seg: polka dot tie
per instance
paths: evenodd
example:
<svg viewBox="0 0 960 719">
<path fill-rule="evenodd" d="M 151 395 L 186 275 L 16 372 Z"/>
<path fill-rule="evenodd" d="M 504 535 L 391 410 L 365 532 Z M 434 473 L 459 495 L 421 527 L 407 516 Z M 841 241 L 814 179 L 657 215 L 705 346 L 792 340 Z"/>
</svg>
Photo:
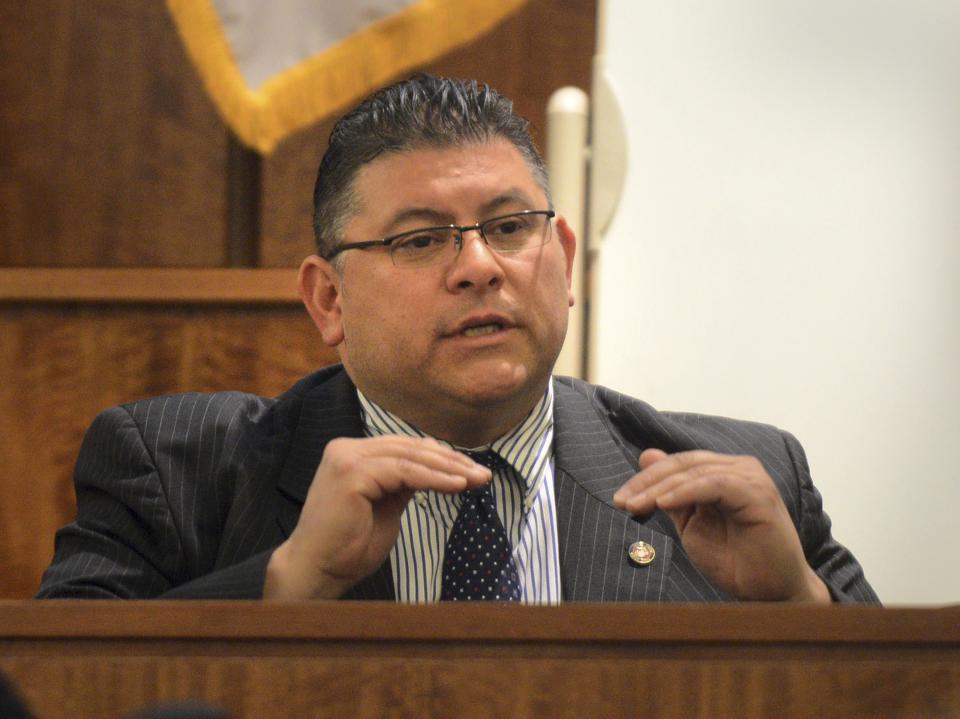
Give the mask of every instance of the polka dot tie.
<svg viewBox="0 0 960 719">
<path fill-rule="evenodd" d="M 490 483 L 481 488 L 461 493 L 463 502 L 446 544 L 443 568 L 441 600 L 450 601 L 488 600 L 497 601 L 519 601 L 521 597 L 520 582 L 507 534 L 497 514 Z M 474 460 L 493 470 L 507 466 L 505 461 L 493 451 L 466 453 Z"/>
</svg>

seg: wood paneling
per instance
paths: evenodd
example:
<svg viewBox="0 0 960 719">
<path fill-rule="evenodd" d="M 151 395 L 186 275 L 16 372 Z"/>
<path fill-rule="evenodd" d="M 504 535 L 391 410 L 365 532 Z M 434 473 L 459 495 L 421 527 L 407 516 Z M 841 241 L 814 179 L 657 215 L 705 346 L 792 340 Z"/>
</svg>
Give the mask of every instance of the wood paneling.
<svg viewBox="0 0 960 719">
<path fill-rule="evenodd" d="M 535 137 L 542 151 L 545 138 L 545 109 L 550 95 L 561 86 L 575 85 L 589 92 L 596 30 L 596 0 L 531 0 L 523 9 L 483 37 L 447 55 L 424 69 L 439 74 L 455 77 L 478 78 L 514 100 L 516 109 L 531 122 Z M 263 239 L 260 256 L 262 266 L 296 266 L 314 247 L 312 228 L 312 191 L 318 165 L 334 121 L 329 120 L 289 138 L 264 162 L 263 183 Z"/>
<path fill-rule="evenodd" d="M 297 273 L 294 269 L 195 269 L 173 268 L 122 269 L 118 268 L 24 268 L 8 269 L 0 267 L 0 302 L 82 302 L 115 303 L 148 302 L 164 304 L 200 302 L 215 304 L 250 303 L 298 304 Z"/>
<path fill-rule="evenodd" d="M 34 0 L 22 3 L 5 2 L 0 10 L 0 256 L 0 265 L 67 265 L 118 266 L 145 265 L 220 266 L 225 261 L 226 133 L 185 54 L 163 3 L 152 0 Z"/>
<path fill-rule="evenodd" d="M 0 10 L 0 240 L 0 266 L 221 266 L 226 264 L 228 137 L 184 52 L 163 3 L 146 0 L 90 0 L 79 4 L 60 0 L 38 0 L 28 3 L 6 3 Z M 596 0 L 532 0 L 520 11 L 482 38 L 441 58 L 425 69 L 447 75 L 480 78 L 515 99 L 518 110 L 532 121 L 536 135 L 542 138 L 546 101 L 554 90 L 569 83 L 588 89 L 595 31 Z M 269 267 L 294 266 L 312 250 L 311 197 L 314 176 L 333 121 L 327 120 L 288 139 L 263 165 L 261 265 Z"/>
<path fill-rule="evenodd" d="M 925 656 L 915 664 L 889 654 L 881 660 L 838 660 L 826 655 L 783 659 L 771 656 L 743 661 L 729 651 L 685 659 L 670 651 L 660 658 L 644 655 L 615 659 L 597 659 L 585 648 L 581 657 L 547 658 L 528 648 L 527 655 L 515 649 L 504 656 L 477 656 L 476 647 L 432 657 L 417 656 L 408 645 L 393 646 L 393 654 L 364 659 L 304 651 L 305 656 L 254 658 L 245 653 L 235 658 L 211 655 L 178 657 L 179 645 L 168 648 L 164 657 L 117 655 L 110 651 L 72 657 L 67 646 L 61 656 L 36 659 L 0 657 L 0 668 L 17 682 L 26 700 L 43 719 L 124 716 L 161 702 L 201 700 L 230 711 L 236 719 L 286 719 L 294 716 L 315 719 L 445 718 L 580 719 L 587 717 L 640 717 L 698 719 L 883 719 L 954 718 L 960 706 L 955 687 L 960 678 L 955 655 Z"/>
<path fill-rule="evenodd" d="M 270 396 L 280 393 L 305 374 L 336 359 L 333 354 L 321 345 L 317 332 L 299 303 L 282 306 L 161 306 L 0 305 L 0 486 L 3 498 L 0 507 L 0 597 L 28 597 L 36 591 L 41 573 L 51 558 L 54 531 L 73 517 L 72 467 L 85 429 L 100 410 L 123 401 L 181 391 L 243 390 Z"/>
<path fill-rule="evenodd" d="M 0 666 L 44 719 L 81 716 L 115 716 L 171 699 L 201 699 L 227 708 L 239 719 L 286 717 L 629 717 L 836 719 L 957 716 L 960 711 L 960 627 L 957 610 L 781 605 L 566 605 L 559 607 L 528 607 L 479 603 L 415 606 L 376 602 L 326 602 L 295 604 L 248 602 L 0 602 Z"/>
<path fill-rule="evenodd" d="M 0 11 L 0 219 L 0 265 L 135 266 L 223 266 L 226 262 L 228 145 L 226 129 L 217 116 L 183 50 L 163 3 L 146 0 L 90 0 L 79 4 L 57 0 L 35 0 L 29 3 L 5 3 Z M 588 89 L 595 30 L 596 0 L 531 0 L 521 11 L 480 39 L 445 56 L 426 69 L 443 74 L 480 78 L 508 94 L 542 137 L 545 104 L 552 90 L 570 83 Z M 264 164 L 262 266 L 293 266 L 312 250 L 311 193 L 316 169 L 333 121 L 326 121 L 285 141 Z"/>
</svg>

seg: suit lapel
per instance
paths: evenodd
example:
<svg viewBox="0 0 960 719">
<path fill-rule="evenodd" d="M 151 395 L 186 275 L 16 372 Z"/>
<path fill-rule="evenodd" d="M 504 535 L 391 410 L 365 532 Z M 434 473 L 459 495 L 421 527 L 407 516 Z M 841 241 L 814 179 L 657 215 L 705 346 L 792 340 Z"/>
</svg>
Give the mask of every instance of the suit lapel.
<svg viewBox="0 0 960 719">
<path fill-rule="evenodd" d="M 637 519 L 613 507 L 612 498 L 616 490 L 638 471 L 638 457 L 646 444 L 625 444 L 611 426 L 600 403 L 562 382 L 555 381 L 555 479 L 561 575 L 564 599 L 579 601 L 672 601 L 715 597 L 716 591 L 700 576 L 693 589 L 688 587 L 690 577 L 700 574 L 694 569 L 686 570 L 688 563 L 671 520 L 659 510 L 649 517 Z M 636 540 L 652 544 L 656 552 L 656 559 L 647 566 L 635 566 L 628 558 L 627 549 Z M 679 578 L 670 572 L 676 560 L 684 565 Z"/>
<path fill-rule="evenodd" d="M 687 448 L 651 408 L 649 419 L 637 413 L 635 406 L 622 418 L 619 407 L 612 407 L 608 417 L 602 403 L 563 382 L 555 381 L 554 436 L 555 480 L 561 576 L 564 601 L 698 601 L 724 599 L 690 563 L 680 545 L 671 521 L 661 511 L 639 520 L 613 507 L 613 493 L 637 471 L 637 457 L 651 442 L 671 452 Z M 277 484 L 276 517 L 284 539 L 292 533 L 327 443 L 337 437 L 364 437 L 356 389 L 343 370 L 305 392 L 287 456 Z M 389 558 L 377 571 L 345 594 L 346 599 L 395 599 L 395 594 Z M 642 540 L 651 544 L 657 552 L 655 562 L 641 568 L 630 563 L 626 551 L 631 543 Z M 626 422 L 631 430 L 629 444 L 612 425 Z M 597 391 L 586 384 L 586 391 Z"/>
<path fill-rule="evenodd" d="M 298 421 L 277 486 L 278 491 L 275 512 L 284 540 L 290 535 L 296 525 L 310 486 L 327 444 L 338 437 L 364 437 L 359 403 L 354 386 L 344 371 L 340 372 L 307 392 L 302 401 Z M 394 590 L 389 558 L 375 573 L 351 589 L 343 598 L 372 599 L 394 599 Z"/>
</svg>

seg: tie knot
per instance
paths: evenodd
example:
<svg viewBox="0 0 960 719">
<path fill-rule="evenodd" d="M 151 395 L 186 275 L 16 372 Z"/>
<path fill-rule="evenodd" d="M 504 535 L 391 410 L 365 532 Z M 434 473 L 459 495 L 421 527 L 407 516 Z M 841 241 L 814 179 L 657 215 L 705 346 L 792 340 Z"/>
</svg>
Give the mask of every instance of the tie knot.
<svg viewBox="0 0 960 719">
<path fill-rule="evenodd" d="M 496 452 L 488 449 L 481 451 L 464 451 L 464 453 L 477 463 L 490 469 L 494 470 L 508 466 L 508 463 Z"/>
</svg>

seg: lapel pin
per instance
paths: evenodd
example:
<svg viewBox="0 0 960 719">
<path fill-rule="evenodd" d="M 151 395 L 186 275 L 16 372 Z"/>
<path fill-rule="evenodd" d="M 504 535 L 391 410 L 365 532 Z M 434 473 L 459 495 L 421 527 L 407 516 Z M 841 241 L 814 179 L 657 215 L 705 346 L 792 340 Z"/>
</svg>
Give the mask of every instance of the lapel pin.
<svg viewBox="0 0 960 719">
<path fill-rule="evenodd" d="M 652 545 L 643 541 L 638 541 L 631 544 L 628 548 L 628 556 L 632 562 L 639 566 L 646 566 L 652 563 L 656 555 L 656 551 Z"/>
</svg>

